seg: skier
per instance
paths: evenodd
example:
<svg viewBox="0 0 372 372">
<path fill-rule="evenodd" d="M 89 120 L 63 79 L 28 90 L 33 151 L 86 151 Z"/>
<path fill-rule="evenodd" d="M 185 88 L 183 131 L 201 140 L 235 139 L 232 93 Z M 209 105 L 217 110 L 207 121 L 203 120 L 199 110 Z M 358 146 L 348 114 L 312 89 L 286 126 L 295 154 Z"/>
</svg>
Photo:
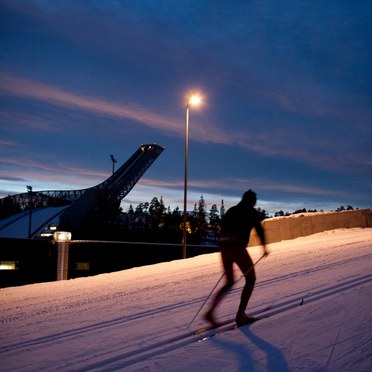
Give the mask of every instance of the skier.
<svg viewBox="0 0 372 372">
<path fill-rule="evenodd" d="M 249 190 L 244 193 L 240 202 L 228 210 L 224 216 L 221 223 L 221 231 L 219 243 L 219 247 L 226 278 L 226 283 L 217 293 L 214 298 L 211 307 L 205 314 L 205 319 L 214 326 L 218 326 L 218 322 L 214 319 L 214 310 L 224 296 L 232 287 L 234 283 L 233 263 L 236 263 L 244 275 L 246 282 L 241 295 L 240 303 L 236 317 L 236 322 L 237 326 L 251 323 L 257 319 L 245 314 L 247 305 L 253 291 L 256 279 L 253 263 L 246 249 L 252 228 L 255 228 L 263 247 L 263 251 L 265 256 L 269 254 L 266 244 L 264 231 L 261 224 L 259 214 L 254 207 L 257 200 L 255 191 Z"/>
</svg>

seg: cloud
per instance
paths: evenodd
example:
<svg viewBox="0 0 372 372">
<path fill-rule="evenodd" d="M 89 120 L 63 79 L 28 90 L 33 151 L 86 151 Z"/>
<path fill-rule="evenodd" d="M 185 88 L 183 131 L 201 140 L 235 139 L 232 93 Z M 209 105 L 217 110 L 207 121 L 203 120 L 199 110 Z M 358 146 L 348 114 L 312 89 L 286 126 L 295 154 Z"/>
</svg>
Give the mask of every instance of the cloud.
<svg viewBox="0 0 372 372">
<path fill-rule="evenodd" d="M 16 146 L 14 147 L 20 146 L 17 142 L 4 140 L 0 139 L 0 146 L 4 147 L 7 146 L 12 146 L 10 147 Z"/>
<path fill-rule="evenodd" d="M 78 109 L 87 111 L 116 118 L 124 118 L 134 120 L 152 128 L 165 130 L 177 133 L 181 133 L 181 129 L 174 122 L 166 117 L 157 114 L 139 107 L 135 107 L 130 105 L 108 102 L 102 99 L 95 97 L 83 96 L 65 91 L 56 87 L 40 83 L 27 79 L 1 73 L 0 76 L 0 94 L 27 98 L 42 101 L 72 109 Z"/>
<path fill-rule="evenodd" d="M 242 185 L 252 185 L 252 188 L 263 190 L 274 191 L 283 193 L 283 192 L 291 194 L 295 193 L 300 194 L 317 195 L 328 196 L 335 195 L 335 191 L 324 188 L 303 185 L 303 184 L 286 183 L 274 182 L 266 179 L 248 178 L 231 178 L 227 179 L 189 180 L 188 185 L 190 188 L 202 190 L 207 190 L 216 189 L 225 190 L 229 192 L 242 192 Z M 141 180 L 141 184 L 145 186 L 150 186 L 160 188 L 168 188 L 170 189 L 183 187 L 183 182 L 176 180 L 166 180 L 150 179 L 145 177 Z"/>
<path fill-rule="evenodd" d="M 68 166 L 64 163 L 48 162 L 41 162 L 23 158 L 21 159 L 0 157 L 0 162 L 3 168 L 10 167 L 11 170 L 4 171 L 0 171 L 0 179 L 5 180 L 12 180 L 25 181 L 36 180 L 34 182 L 48 184 L 55 183 L 69 185 L 69 184 L 82 185 L 88 185 L 85 187 L 92 187 L 104 181 L 109 176 L 107 173 L 98 171 L 94 169 L 82 168 Z M 22 173 L 22 178 L 16 175 Z M 76 188 L 80 189 L 84 187 L 79 186 Z M 15 175 L 15 176 L 12 175 L 12 171 Z"/>
<path fill-rule="evenodd" d="M 26 98 L 64 107 L 68 109 L 77 109 L 87 111 L 96 114 L 116 118 L 133 120 L 153 129 L 164 132 L 168 135 L 176 135 L 180 137 L 184 137 L 184 123 L 156 113 L 143 107 L 121 103 L 117 103 L 109 102 L 101 98 L 89 96 L 83 96 L 65 91 L 60 88 L 4 73 L 0 73 L 0 94 L 4 96 L 12 96 Z M 234 138 L 229 136 L 227 132 L 207 123 L 203 123 L 203 125 L 195 125 L 195 127 L 190 135 L 196 140 L 220 144 L 234 144 Z"/>
<path fill-rule="evenodd" d="M 327 152 L 319 151 L 322 145 L 318 142 L 309 144 L 308 138 L 303 138 L 295 133 L 291 133 L 292 140 L 288 142 L 288 135 L 282 131 L 277 130 L 273 136 L 273 132 L 240 130 L 236 128 L 233 131 L 219 127 L 207 121 L 203 121 L 203 125 L 199 125 L 196 118 L 195 123 L 189 137 L 196 141 L 219 145 L 235 146 L 267 156 L 276 156 L 294 159 L 329 169 L 344 170 L 346 164 L 353 165 L 361 163 L 368 165 L 371 159 L 362 159 L 357 154 L 353 155 L 351 151 L 346 155 L 336 153 L 330 158 L 329 153 L 333 148 L 332 144 L 327 144 Z M 0 76 L 0 95 L 20 97 L 40 101 L 70 109 L 82 110 L 96 115 L 119 119 L 127 119 L 141 124 L 154 130 L 159 131 L 168 136 L 184 137 L 184 123 L 165 115 L 161 115 L 141 106 L 116 102 L 109 102 L 101 98 L 90 96 L 84 96 L 66 91 L 57 87 L 12 75 L 2 72 Z M 42 119 L 39 123 L 36 117 L 32 116 L 27 124 L 33 128 L 45 129 L 47 118 Z M 20 122 L 27 122 L 25 116 L 17 114 L 16 119 Z M 3 115 L 2 120 L 9 120 L 10 114 Z M 341 155 L 344 159 L 341 166 L 339 159 Z M 318 146 L 318 151 L 313 150 Z"/>
<path fill-rule="evenodd" d="M 3 110 L 0 114 L 0 121 L 2 124 L 3 129 L 7 126 L 7 130 L 16 127 L 20 127 L 23 129 L 29 129 L 32 131 L 57 132 L 62 132 L 65 128 L 65 121 L 63 125 L 59 125 L 62 119 L 57 115 L 53 116 L 44 112 L 36 114 L 24 114 L 26 113 L 7 111 Z"/>
</svg>

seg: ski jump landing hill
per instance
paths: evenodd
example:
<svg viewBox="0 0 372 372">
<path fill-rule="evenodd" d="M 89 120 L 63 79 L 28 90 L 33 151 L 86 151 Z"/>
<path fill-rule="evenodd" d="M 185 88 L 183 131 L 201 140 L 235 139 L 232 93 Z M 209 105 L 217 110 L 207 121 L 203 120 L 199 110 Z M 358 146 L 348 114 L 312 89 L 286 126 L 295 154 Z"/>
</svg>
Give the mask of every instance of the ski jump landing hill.
<svg viewBox="0 0 372 372">
<path fill-rule="evenodd" d="M 8 216 L 0 221 L 0 237 L 15 238 L 39 238 L 47 235 L 51 228 L 73 232 L 86 220 L 90 218 L 101 218 L 109 215 L 112 210 L 120 205 L 121 200 L 127 195 L 146 171 L 162 152 L 164 148 L 156 144 L 141 145 L 138 149 L 119 169 L 103 182 L 93 187 L 79 190 L 51 191 L 38 191 L 19 194 L 0 199 L 0 207 Z"/>
</svg>

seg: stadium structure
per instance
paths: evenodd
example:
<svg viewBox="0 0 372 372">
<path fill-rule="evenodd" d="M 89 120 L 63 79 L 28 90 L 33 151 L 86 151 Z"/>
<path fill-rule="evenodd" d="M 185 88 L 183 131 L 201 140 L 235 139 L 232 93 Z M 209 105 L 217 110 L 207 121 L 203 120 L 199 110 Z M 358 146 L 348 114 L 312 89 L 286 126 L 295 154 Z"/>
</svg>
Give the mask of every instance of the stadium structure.
<svg viewBox="0 0 372 372">
<path fill-rule="evenodd" d="M 51 238 L 55 230 L 65 230 L 73 233 L 88 221 L 103 220 L 113 211 L 119 208 L 121 200 L 130 192 L 137 182 L 162 152 L 164 148 L 156 144 L 149 144 L 140 146 L 130 158 L 105 181 L 93 187 L 77 190 L 41 191 L 32 191 L 10 196 L 0 199 L 0 238 L 29 238 L 40 239 Z"/>
</svg>

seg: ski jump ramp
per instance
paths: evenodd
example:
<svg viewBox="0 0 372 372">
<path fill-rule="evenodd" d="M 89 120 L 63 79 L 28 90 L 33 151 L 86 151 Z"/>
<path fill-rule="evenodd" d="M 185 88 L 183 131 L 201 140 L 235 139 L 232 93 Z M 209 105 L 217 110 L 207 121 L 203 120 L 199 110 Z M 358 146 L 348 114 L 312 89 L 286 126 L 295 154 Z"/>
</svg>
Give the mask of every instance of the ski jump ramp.
<svg viewBox="0 0 372 372">
<path fill-rule="evenodd" d="M 6 218 L 0 220 L 0 237 L 37 238 L 49 225 L 53 225 L 60 230 L 75 231 L 86 218 L 101 218 L 109 215 L 111 211 L 119 206 L 121 201 L 132 189 L 138 181 L 162 152 L 164 148 L 156 144 L 141 145 L 129 159 L 115 172 L 103 182 L 93 187 L 79 190 L 58 190 L 38 191 L 19 194 L 0 199 L 0 208 L 4 210 L 12 210 L 19 213 L 12 213 Z M 31 207 L 34 222 L 31 229 L 29 225 L 30 214 Z M 17 236 L 13 236 L 15 231 Z"/>
</svg>

